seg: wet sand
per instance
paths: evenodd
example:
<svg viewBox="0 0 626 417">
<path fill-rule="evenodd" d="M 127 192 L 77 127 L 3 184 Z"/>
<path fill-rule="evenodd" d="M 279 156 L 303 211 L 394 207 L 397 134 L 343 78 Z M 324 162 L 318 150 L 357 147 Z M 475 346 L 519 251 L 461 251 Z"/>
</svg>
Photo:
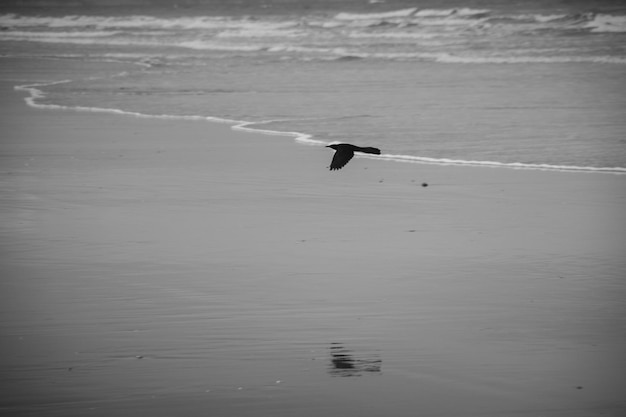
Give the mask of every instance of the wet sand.
<svg viewBox="0 0 626 417">
<path fill-rule="evenodd" d="M 229 126 L 205 122 L 149 119 L 97 113 L 32 109 L 24 104 L 25 93 L 13 91 L 11 83 L 1 83 L 2 129 L 0 206 L 1 284 L 0 316 L 2 414 L 8 416 L 265 416 L 568 416 L 622 415 L 626 409 L 624 353 L 626 346 L 624 329 L 626 210 L 626 176 L 425 165 L 356 158 L 338 173 L 327 170 L 333 152 L 323 147 L 296 145 L 290 139 L 233 131 Z"/>
</svg>

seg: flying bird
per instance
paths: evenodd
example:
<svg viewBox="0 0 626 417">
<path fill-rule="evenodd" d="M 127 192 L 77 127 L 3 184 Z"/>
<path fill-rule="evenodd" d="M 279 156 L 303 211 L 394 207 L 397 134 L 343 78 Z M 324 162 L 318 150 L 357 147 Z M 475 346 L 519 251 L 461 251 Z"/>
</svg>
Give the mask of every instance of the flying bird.
<svg viewBox="0 0 626 417">
<path fill-rule="evenodd" d="M 350 144 L 345 143 L 333 144 L 325 146 L 336 150 L 334 155 L 330 166 L 330 170 L 336 170 L 340 169 L 346 165 L 353 157 L 355 152 L 360 152 L 364 153 L 380 155 L 381 153 L 380 149 L 372 147 L 361 147 Z"/>
</svg>

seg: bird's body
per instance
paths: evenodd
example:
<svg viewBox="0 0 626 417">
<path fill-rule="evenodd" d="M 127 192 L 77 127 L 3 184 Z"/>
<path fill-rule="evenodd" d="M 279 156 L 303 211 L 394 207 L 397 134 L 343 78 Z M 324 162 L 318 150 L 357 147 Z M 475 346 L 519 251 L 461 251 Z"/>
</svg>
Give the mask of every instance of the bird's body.
<svg viewBox="0 0 626 417">
<path fill-rule="evenodd" d="M 360 152 L 364 153 L 380 155 L 381 153 L 380 149 L 372 147 L 361 147 L 350 144 L 344 143 L 338 144 L 333 144 L 326 146 L 333 149 L 336 151 L 333 158 L 330 166 L 330 170 L 336 170 L 340 169 L 348 163 L 354 156 L 354 152 Z"/>
</svg>

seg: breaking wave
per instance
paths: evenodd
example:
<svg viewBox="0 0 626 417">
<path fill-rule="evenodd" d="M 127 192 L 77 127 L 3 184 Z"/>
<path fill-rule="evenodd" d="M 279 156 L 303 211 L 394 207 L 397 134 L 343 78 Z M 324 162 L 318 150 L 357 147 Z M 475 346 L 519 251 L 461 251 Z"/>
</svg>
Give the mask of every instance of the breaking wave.
<svg viewBox="0 0 626 417">
<path fill-rule="evenodd" d="M 590 21 L 585 24 L 585 27 L 590 28 L 592 32 L 598 33 L 603 32 L 626 32 L 626 16 L 618 16 L 603 14 L 599 14 L 594 16 Z"/>
<path fill-rule="evenodd" d="M 121 29 L 188 29 L 192 30 L 201 29 L 227 29 L 253 27 L 284 28 L 292 25 L 296 22 L 278 22 L 274 24 L 269 22 L 221 17 L 206 16 L 161 18 L 141 15 L 121 16 L 89 16 L 77 15 L 42 17 L 44 16 L 23 16 L 14 14 L 0 15 L 0 25 L 6 28 L 19 27 L 78 28 Z"/>
<path fill-rule="evenodd" d="M 427 9 L 409 8 L 399 10 L 376 13 L 349 13 L 343 12 L 327 18 L 316 16 L 257 18 L 245 17 L 215 16 L 159 17 L 143 15 L 117 16 L 92 16 L 78 15 L 56 16 L 25 16 L 12 13 L 0 15 L 0 24 L 4 29 L 25 28 L 48 28 L 57 29 L 70 28 L 75 30 L 80 28 L 106 30 L 114 29 L 199 30 L 248 30 L 254 35 L 268 31 L 278 31 L 299 28 L 334 28 L 348 26 L 354 22 L 373 22 L 405 26 L 409 24 L 420 25 L 458 25 L 464 22 L 471 26 L 478 21 L 502 25 L 506 24 L 525 23 L 558 24 L 562 30 L 565 23 L 572 29 L 589 29 L 594 32 L 626 32 L 626 16 L 590 12 L 571 14 L 499 14 L 487 9 L 455 8 L 447 9 Z"/>
<path fill-rule="evenodd" d="M 571 14 L 500 14 L 491 10 L 466 8 L 430 9 L 409 8 L 376 13 L 338 13 L 333 15 L 273 16 L 249 17 L 213 16 L 160 17 L 139 15 L 127 16 L 24 16 L 13 14 L 0 15 L 0 41 L 93 45 L 135 48 L 171 47 L 197 51 L 285 54 L 297 59 L 315 60 L 319 59 L 360 58 L 399 60 L 422 60 L 454 64 L 483 63 L 556 63 L 579 62 L 622 64 L 626 63 L 626 49 L 620 36 L 626 29 L 626 16 L 590 12 Z M 612 48 L 602 48 L 605 39 L 593 40 L 599 32 L 611 37 Z M 535 52 L 527 56 L 519 56 L 520 47 L 533 52 L 526 46 L 531 39 Z M 487 50 L 483 46 L 486 42 L 491 46 Z"/>
<path fill-rule="evenodd" d="M 375 20 L 393 18 L 400 18 L 409 17 L 415 14 L 418 8 L 410 8 L 388 12 L 376 13 L 363 13 L 359 14 L 353 13 L 340 13 L 333 17 L 337 20 Z"/>
</svg>

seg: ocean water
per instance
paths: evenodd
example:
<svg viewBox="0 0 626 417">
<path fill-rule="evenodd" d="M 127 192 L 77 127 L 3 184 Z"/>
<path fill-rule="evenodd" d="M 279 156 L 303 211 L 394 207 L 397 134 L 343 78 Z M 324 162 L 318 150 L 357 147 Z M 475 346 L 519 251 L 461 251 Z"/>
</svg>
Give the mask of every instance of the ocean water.
<svg viewBox="0 0 626 417">
<path fill-rule="evenodd" d="M 43 80 L 25 89 L 31 93 L 30 104 L 111 110 L 163 116 L 206 117 L 232 123 L 236 127 L 271 132 L 285 132 L 300 144 L 316 145 L 339 141 L 382 148 L 384 158 L 407 162 L 473 164 L 535 169 L 559 169 L 600 172 L 626 172 L 626 7 L 618 1 L 590 2 L 542 2 L 454 1 L 432 2 L 386 1 L 248 1 L 233 2 L 215 1 L 188 1 L 184 7 L 135 7 L 131 6 L 76 8 L 59 7 L 8 9 L 0 16 L 0 55 L 6 58 L 37 58 L 130 64 L 123 70 L 95 72 L 89 76 L 59 80 Z"/>
</svg>

